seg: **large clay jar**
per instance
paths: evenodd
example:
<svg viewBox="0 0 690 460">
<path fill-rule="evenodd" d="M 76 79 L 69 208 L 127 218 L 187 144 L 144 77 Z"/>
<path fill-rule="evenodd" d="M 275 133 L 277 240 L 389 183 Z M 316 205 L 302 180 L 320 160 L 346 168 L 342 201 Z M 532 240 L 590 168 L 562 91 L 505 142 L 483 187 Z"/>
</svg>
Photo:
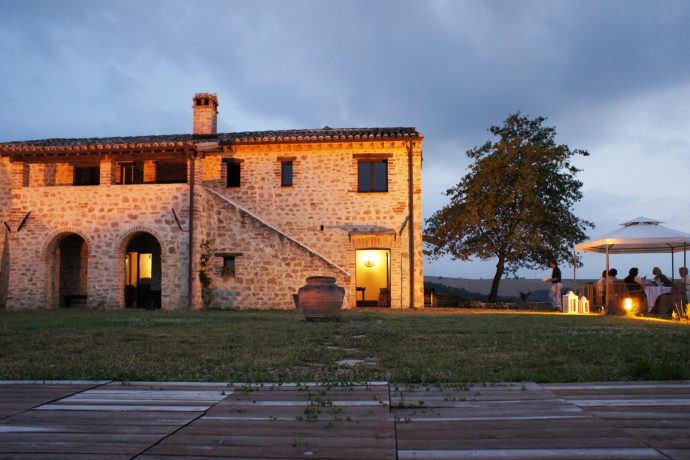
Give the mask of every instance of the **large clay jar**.
<svg viewBox="0 0 690 460">
<path fill-rule="evenodd" d="M 336 319 L 340 314 L 345 293 L 345 289 L 337 285 L 335 277 L 317 276 L 313 276 L 306 279 L 307 284 L 298 290 L 298 301 L 299 307 L 303 312 L 306 319 L 311 321 L 325 319 Z"/>
</svg>

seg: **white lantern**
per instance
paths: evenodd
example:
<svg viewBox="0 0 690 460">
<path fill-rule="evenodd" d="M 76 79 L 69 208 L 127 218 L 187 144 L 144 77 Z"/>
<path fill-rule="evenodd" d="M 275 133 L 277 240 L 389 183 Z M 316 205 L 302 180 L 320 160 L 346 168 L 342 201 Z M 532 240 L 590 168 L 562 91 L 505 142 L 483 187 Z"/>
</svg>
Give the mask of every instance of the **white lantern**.
<svg viewBox="0 0 690 460">
<path fill-rule="evenodd" d="M 578 309 L 578 296 L 570 290 L 568 293 L 564 295 L 562 299 L 563 301 L 563 312 L 572 313 L 577 313 Z"/>
<path fill-rule="evenodd" d="M 588 313 L 590 312 L 589 301 L 585 296 L 583 296 L 579 299 L 578 304 L 578 312 L 581 313 Z"/>
</svg>

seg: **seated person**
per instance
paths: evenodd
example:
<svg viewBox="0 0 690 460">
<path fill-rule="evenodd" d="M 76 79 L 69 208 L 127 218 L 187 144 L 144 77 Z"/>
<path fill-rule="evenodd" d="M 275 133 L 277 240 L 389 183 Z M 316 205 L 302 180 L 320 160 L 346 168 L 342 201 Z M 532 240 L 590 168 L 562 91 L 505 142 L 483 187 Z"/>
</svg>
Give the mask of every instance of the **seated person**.
<svg viewBox="0 0 690 460">
<path fill-rule="evenodd" d="M 656 267 L 654 267 L 652 271 L 652 272 L 654 276 L 654 280 L 653 280 L 657 286 L 661 286 L 670 287 L 672 286 L 672 283 L 670 279 L 665 275 L 661 272 L 660 268 Z"/>
<path fill-rule="evenodd" d="M 637 267 L 634 267 L 629 270 L 629 274 L 624 280 L 627 289 L 630 297 L 638 299 L 639 311 L 646 312 L 646 307 L 647 303 L 646 300 L 646 296 L 644 292 L 644 285 L 642 281 L 638 276 L 639 271 Z"/>
<path fill-rule="evenodd" d="M 598 305 L 604 305 L 605 301 L 606 278 L 606 269 L 602 273 L 601 278 L 597 281 L 596 290 L 596 296 Z"/>
<path fill-rule="evenodd" d="M 690 277 L 689 272 L 687 267 L 680 267 L 679 270 L 680 279 L 679 282 L 682 286 L 681 290 L 683 303 L 687 304 L 690 300 Z"/>
</svg>

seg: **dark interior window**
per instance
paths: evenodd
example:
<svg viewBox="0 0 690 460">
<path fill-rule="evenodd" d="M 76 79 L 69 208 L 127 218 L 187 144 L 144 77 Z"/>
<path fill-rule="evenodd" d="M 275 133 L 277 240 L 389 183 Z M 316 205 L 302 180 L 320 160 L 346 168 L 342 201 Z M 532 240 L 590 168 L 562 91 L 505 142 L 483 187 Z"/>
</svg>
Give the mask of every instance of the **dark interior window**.
<svg viewBox="0 0 690 460">
<path fill-rule="evenodd" d="M 240 163 L 235 161 L 226 161 L 227 167 L 227 181 L 226 186 L 235 188 L 240 187 Z"/>
<path fill-rule="evenodd" d="M 373 161 L 360 161 L 358 164 L 358 192 L 387 192 L 388 179 L 387 174 L 388 164 L 387 160 L 377 160 Z"/>
<path fill-rule="evenodd" d="M 235 256 L 224 256 L 223 259 L 223 268 L 222 272 L 223 276 L 235 276 Z"/>
<path fill-rule="evenodd" d="M 187 165 L 186 161 L 156 161 L 156 183 L 187 183 Z"/>
<path fill-rule="evenodd" d="M 126 163 L 120 163 L 120 184 L 143 184 L 143 162 L 130 162 Z"/>
<path fill-rule="evenodd" d="M 74 167 L 74 176 L 73 185 L 79 186 L 96 185 L 100 184 L 100 166 L 96 166 L 92 167 Z"/>
<path fill-rule="evenodd" d="M 281 186 L 285 187 L 293 185 L 293 161 L 281 161 Z"/>
</svg>

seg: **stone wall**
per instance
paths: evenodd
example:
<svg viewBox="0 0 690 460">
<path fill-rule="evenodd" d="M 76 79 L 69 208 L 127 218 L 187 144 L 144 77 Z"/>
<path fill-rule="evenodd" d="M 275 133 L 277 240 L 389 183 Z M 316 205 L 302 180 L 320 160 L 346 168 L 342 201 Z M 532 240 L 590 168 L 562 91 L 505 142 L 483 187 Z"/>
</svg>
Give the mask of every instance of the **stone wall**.
<svg viewBox="0 0 690 460">
<path fill-rule="evenodd" d="M 208 155 L 204 161 L 204 179 L 207 185 L 277 228 L 313 249 L 346 270 L 351 276 L 348 292 L 351 306 L 355 305 L 355 252 L 347 231 L 338 227 L 374 225 L 396 230 L 391 249 L 391 304 L 397 308 L 410 306 L 410 287 L 408 231 L 397 235 L 408 214 L 409 205 L 408 184 L 408 151 L 406 142 L 398 141 L 362 142 L 351 142 L 237 145 L 227 149 L 222 155 Z M 415 274 L 414 306 L 423 308 L 423 268 L 421 230 L 421 144 L 416 140 L 413 149 L 414 209 L 413 216 Z M 357 161 L 368 158 L 385 158 L 388 162 L 388 193 L 358 193 Z M 237 188 L 226 188 L 226 173 L 222 158 L 233 158 L 241 163 L 241 186 Z M 282 187 L 280 181 L 280 162 L 286 159 L 293 161 L 293 187 Z"/>
<path fill-rule="evenodd" d="M 22 229 L 9 234 L 12 261 L 9 277 L 8 309 L 56 307 L 60 300 L 55 294 L 58 283 L 55 262 L 55 254 L 58 246 L 65 236 L 75 233 L 84 239 L 88 255 L 87 270 L 87 303 L 89 307 L 121 308 L 124 304 L 124 256 L 128 242 L 139 232 L 150 232 L 161 244 L 162 284 L 162 305 L 164 309 L 179 309 L 188 305 L 187 249 L 188 227 L 188 186 L 184 184 L 158 185 L 149 185 L 58 187 L 25 187 L 14 190 L 10 224 L 15 230 L 27 213 L 31 213 Z M 183 230 L 179 228 L 174 218 L 172 208 L 176 212 Z"/>
<path fill-rule="evenodd" d="M 334 276 L 340 286 L 349 286 L 350 280 L 345 272 L 315 253 L 267 225 L 252 215 L 212 192 L 207 192 L 202 204 L 205 232 L 199 237 L 211 244 L 211 257 L 207 273 L 213 281 L 204 303 L 208 308 L 262 308 L 291 309 L 295 308 L 292 296 L 305 282 L 306 277 L 314 275 Z M 235 257 L 235 274 L 223 273 L 223 256 Z M 345 296 L 344 305 L 349 305 L 349 299 Z"/>
<path fill-rule="evenodd" d="M 328 142 L 236 145 L 206 152 L 194 161 L 194 242 L 189 243 L 189 184 L 111 185 L 117 181 L 117 161 L 101 158 L 101 186 L 72 186 L 73 167 L 67 164 L 27 164 L 0 158 L 0 197 L 0 215 L 14 231 L 0 234 L 0 299 L 0 308 L 5 294 L 8 308 L 39 308 L 59 305 L 59 267 L 56 263 L 56 250 L 65 236 L 76 233 L 85 240 L 87 282 L 85 289 L 89 307 L 121 308 L 124 304 L 124 256 L 128 241 L 139 232 L 149 232 L 159 240 L 162 250 L 162 304 L 164 309 L 201 308 L 203 299 L 199 274 L 202 243 L 210 242 L 209 250 L 213 253 L 208 269 L 213 281 L 211 307 L 293 308 L 292 296 L 309 275 L 334 275 L 346 289 L 346 307 L 357 305 L 355 249 L 390 249 L 390 303 L 393 308 L 423 307 L 423 271 L 421 231 L 421 144 L 413 140 L 413 208 L 410 214 L 408 141 Z M 358 193 L 358 161 L 386 158 L 388 165 L 388 192 Z M 368 244 L 356 246 L 348 231 L 363 226 L 377 226 L 393 230 L 384 238 L 371 237 Z M 241 163 L 241 187 L 227 188 L 225 159 L 232 159 Z M 222 274 L 223 254 L 238 254 L 236 276 Z M 293 162 L 293 186 L 281 187 L 281 161 Z M 150 159 L 144 164 L 145 179 L 152 180 L 156 174 Z M 415 238 L 412 254 L 409 247 L 410 227 Z M 409 214 L 412 218 L 409 225 L 400 232 Z M 414 260 L 414 272 L 410 274 L 410 258 Z M 414 282 L 413 303 L 410 296 L 410 286 Z M 173 208 L 180 220 L 179 226 L 173 215 Z M 19 230 L 20 223 L 26 218 L 26 224 Z"/>
<path fill-rule="evenodd" d="M 0 157 L 0 310 L 6 307 L 9 273 L 9 246 L 6 244 L 8 236 L 8 230 L 3 222 L 9 221 L 12 207 L 11 170 L 11 165 L 8 157 Z"/>
</svg>

